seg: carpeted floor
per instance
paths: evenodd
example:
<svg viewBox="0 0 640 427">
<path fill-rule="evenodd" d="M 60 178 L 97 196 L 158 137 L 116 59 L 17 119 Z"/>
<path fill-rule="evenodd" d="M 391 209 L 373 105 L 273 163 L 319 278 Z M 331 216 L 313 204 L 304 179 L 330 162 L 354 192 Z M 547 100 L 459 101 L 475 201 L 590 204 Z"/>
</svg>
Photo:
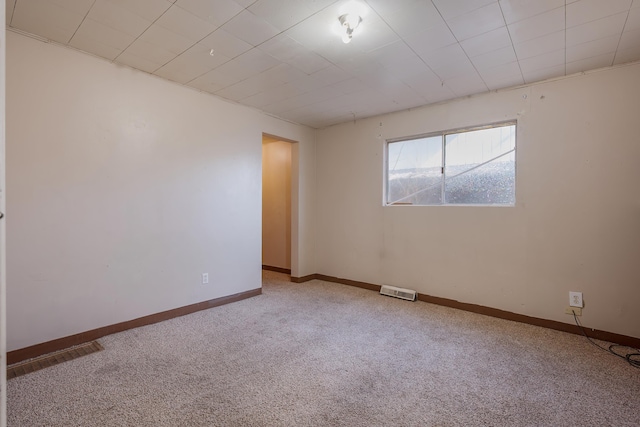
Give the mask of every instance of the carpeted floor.
<svg viewBox="0 0 640 427">
<path fill-rule="evenodd" d="M 424 303 L 402 301 L 357 288 L 319 281 L 291 284 L 285 275 L 264 271 L 264 292 L 262 296 L 99 339 L 105 350 L 29 374 L 8 381 L 8 426 L 21 426 L 368 426 L 640 426 L 640 370 L 592 346 L 582 337 Z"/>
</svg>

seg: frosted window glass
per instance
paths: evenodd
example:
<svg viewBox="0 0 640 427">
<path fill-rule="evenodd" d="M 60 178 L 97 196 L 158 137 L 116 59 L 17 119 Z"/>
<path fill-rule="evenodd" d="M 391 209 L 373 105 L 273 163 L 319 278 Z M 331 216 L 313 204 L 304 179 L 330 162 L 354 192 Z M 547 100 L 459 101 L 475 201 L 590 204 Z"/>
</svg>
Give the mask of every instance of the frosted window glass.
<svg viewBox="0 0 640 427">
<path fill-rule="evenodd" d="M 513 205 L 515 201 L 515 153 L 511 152 L 499 161 L 489 162 L 472 170 L 467 170 L 452 177 L 447 176 L 445 184 L 445 195 L 447 204 L 498 204 Z M 456 167 L 450 168 L 446 170 L 456 171 Z"/>
<path fill-rule="evenodd" d="M 515 125 L 502 127 L 445 135 L 446 164 L 445 169 L 445 203 L 456 204 L 515 204 Z"/>
<path fill-rule="evenodd" d="M 441 136 L 395 142 L 388 144 L 388 179 L 387 200 L 388 204 L 438 204 L 442 203 L 441 197 L 442 193 L 442 140 Z"/>
<path fill-rule="evenodd" d="M 447 133 L 443 132 L 437 135 L 387 143 L 386 199 L 388 205 L 435 205 L 446 204 L 515 205 L 516 155 L 516 123 L 510 123 L 480 129 Z"/>
</svg>

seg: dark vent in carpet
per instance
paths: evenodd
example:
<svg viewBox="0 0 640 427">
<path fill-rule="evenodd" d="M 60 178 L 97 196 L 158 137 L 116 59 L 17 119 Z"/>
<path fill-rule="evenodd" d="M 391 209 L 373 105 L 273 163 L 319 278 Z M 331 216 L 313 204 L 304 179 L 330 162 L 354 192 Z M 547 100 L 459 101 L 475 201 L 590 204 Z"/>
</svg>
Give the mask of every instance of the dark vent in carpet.
<svg viewBox="0 0 640 427">
<path fill-rule="evenodd" d="M 61 363 L 81 357 L 104 349 L 98 342 L 94 341 L 83 344 L 36 358 L 8 366 L 7 369 L 7 379 L 11 379 L 20 376 Z"/>
</svg>

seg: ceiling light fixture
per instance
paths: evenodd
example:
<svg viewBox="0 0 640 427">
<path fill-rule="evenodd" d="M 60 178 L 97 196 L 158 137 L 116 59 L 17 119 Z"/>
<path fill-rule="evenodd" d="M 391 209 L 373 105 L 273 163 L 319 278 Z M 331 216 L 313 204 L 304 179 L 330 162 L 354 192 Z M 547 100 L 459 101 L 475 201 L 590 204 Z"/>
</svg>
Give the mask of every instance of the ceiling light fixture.
<svg viewBox="0 0 640 427">
<path fill-rule="evenodd" d="M 352 38 L 354 30 L 359 26 L 362 21 L 362 17 L 356 14 L 348 13 L 340 16 L 339 20 L 342 26 L 343 30 L 342 40 L 345 44 L 350 42 Z"/>
</svg>

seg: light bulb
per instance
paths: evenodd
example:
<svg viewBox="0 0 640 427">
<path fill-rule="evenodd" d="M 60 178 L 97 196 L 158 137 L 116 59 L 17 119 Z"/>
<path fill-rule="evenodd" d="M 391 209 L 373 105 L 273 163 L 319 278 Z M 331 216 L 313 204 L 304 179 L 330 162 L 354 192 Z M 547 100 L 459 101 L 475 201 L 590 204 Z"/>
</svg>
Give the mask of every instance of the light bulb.
<svg viewBox="0 0 640 427">
<path fill-rule="evenodd" d="M 362 19 L 359 15 L 355 14 L 344 14 L 339 17 L 339 20 L 342 26 L 344 32 L 342 36 L 342 40 L 345 44 L 350 42 L 352 38 L 353 32 L 359 25 L 362 21 Z"/>
<path fill-rule="evenodd" d="M 356 29 L 362 20 L 360 16 L 353 14 L 347 14 L 345 18 L 345 22 L 348 23 L 349 27 L 352 31 Z"/>
</svg>

